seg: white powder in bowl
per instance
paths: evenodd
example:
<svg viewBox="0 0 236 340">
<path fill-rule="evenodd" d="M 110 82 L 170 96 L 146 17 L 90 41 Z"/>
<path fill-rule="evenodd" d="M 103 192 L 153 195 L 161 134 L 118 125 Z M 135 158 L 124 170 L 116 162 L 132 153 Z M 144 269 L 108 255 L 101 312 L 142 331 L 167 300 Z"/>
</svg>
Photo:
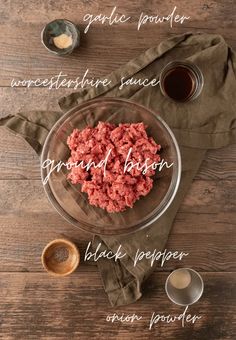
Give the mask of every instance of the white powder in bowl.
<svg viewBox="0 0 236 340">
<path fill-rule="evenodd" d="M 175 288 L 179 289 L 183 289 L 187 287 L 188 287 L 191 282 L 191 275 L 187 269 L 179 269 L 181 270 L 174 271 L 170 276 L 169 280 L 171 285 Z"/>
<path fill-rule="evenodd" d="M 73 41 L 72 42 L 72 37 L 67 35 L 63 33 L 64 34 L 60 34 L 60 35 L 53 38 L 54 45 L 58 48 L 63 49 L 65 49 L 71 46 Z"/>
</svg>

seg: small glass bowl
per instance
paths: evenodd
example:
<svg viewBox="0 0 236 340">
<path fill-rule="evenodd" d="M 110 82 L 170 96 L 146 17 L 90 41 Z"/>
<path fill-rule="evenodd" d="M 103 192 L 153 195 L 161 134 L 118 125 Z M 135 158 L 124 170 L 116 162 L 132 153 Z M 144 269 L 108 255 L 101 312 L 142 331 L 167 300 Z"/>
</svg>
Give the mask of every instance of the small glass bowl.
<svg viewBox="0 0 236 340">
<path fill-rule="evenodd" d="M 197 98 L 201 93 L 203 88 L 204 82 L 204 78 L 202 73 L 198 66 L 189 61 L 172 61 L 167 64 L 162 70 L 160 76 L 160 89 L 163 95 L 171 100 L 175 102 L 180 102 L 182 103 L 191 101 Z M 174 69 L 178 67 L 180 67 L 188 70 L 191 76 L 193 83 L 193 90 L 188 97 L 183 100 L 177 100 L 170 97 L 165 89 L 165 88 L 164 84 L 166 76 Z M 179 87 L 184 86 L 184 85 L 181 79 L 178 83 Z"/>
<path fill-rule="evenodd" d="M 154 178 L 153 187 L 149 194 L 135 202 L 133 208 L 127 208 L 124 212 L 118 213 L 109 213 L 102 209 L 90 205 L 86 193 L 82 193 L 79 185 L 72 185 L 66 177 L 68 172 L 64 167 L 59 172 L 55 171 L 51 174 L 48 181 L 44 186 L 47 195 L 52 204 L 61 215 L 68 221 L 74 225 L 88 232 L 104 235 L 127 234 L 149 226 L 163 214 L 171 203 L 177 191 L 180 182 L 181 166 L 181 160 L 179 148 L 173 133 L 160 116 L 147 108 L 136 103 L 126 100 L 114 98 L 102 98 L 88 101 L 72 109 L 63 116 L 53 127 L 48 135 L 43 148 L 41 159 L 41 173 L 43 182 L 48 175 L 49 171 L 48 167 L 43 168 L 42 165 L 47 159 L 54 160 L 56 165 L 60 160 L 66 163 L 70 155 L 70 151 L 67 145 L 67 138 L 75 128 L 82 129 L 89 125 L 96 126 L 99 121 L 106 121 L 117 125 L 120 123 L 134 123 L 143 122 L 147 127 L 147 131 L 148 135 L 153 137 L 156 142 L 162 146 L 160 154 L 162 158 L 169 164 L 173 163 L 173 166 L 169 168 L 165 167 L 160 172 L 156 171 Z"/>
<path fill-rule="evenodd" d="M 165 290 L 168 297 L 171 301 L 178 305 L 187 306 L 196 303 L 201 297 L 203 293 L 204 287 L 203 279 L 199 273 L 194 270 L 190 268 L 178 268 L 171 273 L 167 278 L 165 285 Z M 184 285 L 179 287 L 173 284 L 173 280 L 177 275 L 177 280 L 178 285 L 182 284 Z M 186 279 L 189 280 L 189 282 L 186 282 Z M 185 286 L 184 283 L 188 283 Z"/>
<path fill-rule="evenodd" d="M 70 21 L 66 19 L 57 19 L 47 24 L 43 29 L 41 33 L 41 41 L 47 50 L 54 54 L 61 55 L 61 56 L 70 54 L 75 48 L 79 46 L 80 40 L 80 32 L 78 28 L 75 24 Z M 72 39 L 72 42 L 70 46 L 66 48 L 59 48 L 55 45 L 54 40 L 54 38 L 60 36 L 61 34 L 65 34 L 66 35 Z"/>
</svg>

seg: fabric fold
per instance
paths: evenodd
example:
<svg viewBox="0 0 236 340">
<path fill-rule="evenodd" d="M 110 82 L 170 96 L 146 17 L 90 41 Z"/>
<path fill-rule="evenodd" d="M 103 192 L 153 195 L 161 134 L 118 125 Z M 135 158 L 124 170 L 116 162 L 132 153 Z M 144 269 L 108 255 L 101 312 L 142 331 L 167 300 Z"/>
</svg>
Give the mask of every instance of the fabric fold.
<svg viewBox="0 0 236 340">
<path fill-rule="evenodd" d="M 0 119 L 0 126 L 4 126 L 14 134 L 19 136 L 28 142 L 33 149 L 40 155 L 45 141 L 50 130 L 59 118 L 63 115 L 62 112 L 46 111 L 30 111 L 28 112 L 20 112 L 15 115 L 9 115 L 4 117 Z"/>
</svg>

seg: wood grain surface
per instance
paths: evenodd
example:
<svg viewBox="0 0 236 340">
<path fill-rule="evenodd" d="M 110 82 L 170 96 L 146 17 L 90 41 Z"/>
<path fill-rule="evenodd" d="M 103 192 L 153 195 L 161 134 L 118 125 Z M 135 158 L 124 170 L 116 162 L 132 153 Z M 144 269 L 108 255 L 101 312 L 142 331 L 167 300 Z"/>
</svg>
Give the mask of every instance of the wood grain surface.
<svg viewBox="0 0 236 340">
<path fill-rule="evenodd" d="M 41 252 L 47 242 L 58 237 L 67 237 L 77 243 L 83 255 L 91 236 L 70 225 L 57 214 L 47 200 L 40 179 L 38 156 L 24 141 L 1 128 L 0 133 L 0 339 L 36 339 L 99 339 L 144 340 L 148 339 L 213 340 L 233 340 L 236 336 L 236 294 L 235 290 L 236 218 L 236 144 L 217 150 L 209 151 L 177 215 L 166 248 L 190 253 L 180 262 L 170 260 L 162 269 L 159 265 L 145 284 L 143 297 L 135 304 L 117 308 L 110 307 L 96 266 L 91 262 L 82 262 L 77 271 L 69 277 L 57 279 L 51 277 L 43 271 L 40 260 Z M 0 0 L 0 117 L 20 111 L 40 109 L 45 110 L 59 110 L 57 99 L 63 95 L 71 93 L 70 89 L 49 90 L 44 88 L 11 88 L 12 79 L 32 79 L 52 77 L 61 71 L 73 79 L 82 75 L 88 67 L 91 78 L 104 76 L 148 48 L 173 35 L 191 31 L 195 32 L 220 33 L 232 47 L 236 49 L 236 12 L 234 0 L 215 0 L 145 1 L 118 0 L 115 5 L 107 0 L 70 0 L 38 0 L 34 1 Z M 40 33 L 45 24 L 51 20 L 62 17 L 72 20 L 84 29 L 83 16 L 87 13 L 109 15 L 114 5 L 118 12 L 133 17 L 127 24 L 110 26 L 97 23 L 93 25 L 87 34 L 82 35 L 81 47 L 68 58 L 62 58 L 49 54 L 40 43 Z M 190 313 L 200 315 L 201 319 L 193 325 L 186 324 L 184 329 L 178 321 L 171 324 L 159 323 L 149 330 L 149 321 L 152 313 L 179 315 L 185 308 L 171 304 L 164 293 L 164 283 L 169 271 L 182 266 L 191 267 L 199 271 L 204 279 L 205 290 L 200 302 L 188 308 Z M 140 13 L 165 15 L 170 13 L 175 5 L 179 13 L 191 16 L 190 20 L 181 25 L 175 25 L 172 29 L 167 22 L 160 25 L 147 24 L 137 31 L 137 23 Z M 135 313 L 143 319 L 134 323 L 107 322 L 105 317 L 114 313 L 128 315 Z"/>
<path fill-rule="evenodd" d="M 194 325 L 194 336 L 193 332 L 193 325 L 186 323 L 182 328 L 180 320 L 170 324 L 158 323 L 149 330 L 149 325 L 152 313 L 167 315 L 178 315 L 184 312 L 184 307 L 177 306 L 167 300 L 164 290 L 164 285 L 167 273 L 156 273 L 146 282 L 142 299 L 131 305 L 114 309 L 107 305 L 107 298 L 104 292 L 98 273 L 92 272 L 88 273 L 79 271 L 69 277 L 62 279 L 51 278 L 42 273 L 3 273 L 0 285 L 1 295 L 5 301 L 0 306 L 2 329 L 6 339 L 16 338 L 21 339 L 96 339 L 116 339 L 122 340 L 137 339 L 141 340 L 145 339 L 221 339 L 232 340 L 231 326 L 235 321 L 236 310 L 232 295 L 236 273 L 202 273 L 206 287 L 201 302 L 188 308 L 188 314 L 202 316 Z M 107 323 L 106 316 L 115 314 L 122 315 L 130 315 L 134 313 L 143 318 L 135 323 Z M 219 295 L 220 286 L 225 287 Z"/>
<path fill-rule="evenodd" d="M 140 1 L 122 0 L 117 1 L 117 13 L 131 16 L 131 20 L 126 24 L 116 25 L 111 26 L 94 23 L 86 35 L 82 35 L 82 43 L 80 49 L 71 55 L 68 63 L 68 58 L 62 58 L 49 54 L 39 42 L 41 31 L 46 23 L 61 16 L 73 21 L 81 26 L 82 31 L 85 27 L 83 17 L 87 12 L 96 15 L 101 13 L 109 16 L 114 5 L 108 0 L 100 1 L 86 0 L 82 1 L 74 0 L 66 1 L 62 0 L 54 1 L 39 0 L 35 1 L 29 0 L 22 1 L 12 0 L 1 0 L 1 19 L 0 28 L 2 33 L 0 37 L 0 56 L 1 60 L 0 79 L 2 86 L 9 86 L 12 79 L 24 79 L 47 78 L 55 75 L 62 70 L 69 77 L 74 78 L 82 74 L 89 67 L 91 76 L 100 77 L 112 71 L 123 63 L 136 56 L 147 48 L 172 35 L 179 34 L 189 31 L 195 32 L 200 30 L 210 33 L 221 33 L 232 46 L 236 47 L 236 40 L 235 33 L 236 25 L 234 5 L 234 0 L 224 0 L 208 1 L 204 0 L 156 1 L 138 0 Z M 172 29 L 168 22 L 161 25 L 145 24 L 137 33 L 137 23 L 141 13 L 152 15 L 166 15 L 172 12 L 175 5 L 179 14 L 188 16 L 192 19 L 181 25 L 175 25 Z"/>
</svg>

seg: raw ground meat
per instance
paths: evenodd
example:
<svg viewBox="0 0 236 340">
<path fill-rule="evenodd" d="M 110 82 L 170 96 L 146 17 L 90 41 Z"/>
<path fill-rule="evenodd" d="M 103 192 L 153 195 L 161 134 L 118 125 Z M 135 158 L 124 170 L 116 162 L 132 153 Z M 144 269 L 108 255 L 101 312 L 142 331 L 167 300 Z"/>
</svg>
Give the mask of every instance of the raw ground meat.
<svg viewBox="0 0 236 340">
<path fill-rule="evenodd" d="M 143 123 L 121 124 L 117 126 L 109 123 L 99 122 L 95 128 L 87 127 L 82 130 L 75 129 L 68 138 L 67 143 L 71 151 L 71 155 L 67 163 L 79 164 L 82 160 L 84 165 L 92 161 L 97 165 L 100 162 L 105 159 L 110 149 L 111 150 L 104 170 L 104 166 L 99 168 L 93 166 L 88 170 L 84 168 L 72 166 L 67 178 L 74 184 L 81 184 L 81 191 L 87 193 L 90 204 L 107 210 L 109 212 L 119 212 L 123 211 L 128 207 L 132 208 L 134 203 L 142 196 L 146 196 L 153 187 L 153 181 L 151 177 L 156 171 L 149 168 L 145 174 L 133 167 L 130 172 L 124 172 L 125 162 L 130 148 L 133 148 L 129 158 L 134 164 L 138 162 L 142 164 L 148 159 L 147 165 L 160 161 L 160 157 L 157 153 L 161 147 L 154 141 L 152 137 L 148 137 Z"/>
</svg>

